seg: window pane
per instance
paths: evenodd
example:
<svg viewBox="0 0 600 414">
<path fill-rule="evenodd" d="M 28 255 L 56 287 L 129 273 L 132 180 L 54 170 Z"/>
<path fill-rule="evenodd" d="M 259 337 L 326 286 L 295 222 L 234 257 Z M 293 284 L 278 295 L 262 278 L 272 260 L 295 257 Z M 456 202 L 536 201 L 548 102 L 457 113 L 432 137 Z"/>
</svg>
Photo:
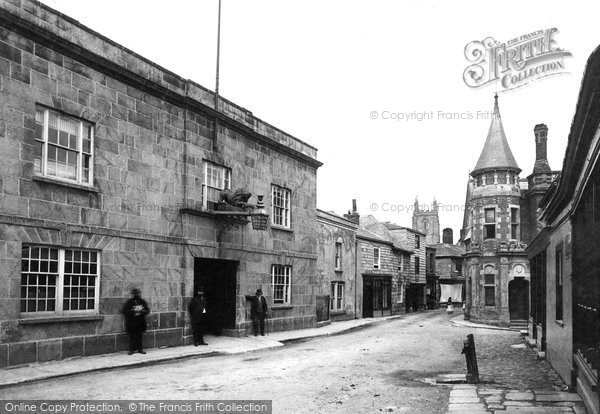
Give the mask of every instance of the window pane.
<svg viewBox="0 0 600 414">
<path fill-rule="evenodd" d="M 22 312 L 42 312 L 52 310 L 54 310 L 53 306 L 48 305 L 48 300 L 50 299 L 54 300 L 56 279 L 57 275 L 26 274 L 28 275 L 22 275 L 21 282 L 21 305 L 20 307 Z"/>
<path fill-rule="evenodd" d="M 485 286 L 485 306 L 494 306 L 495 304 L 495 287 L 489 286 Z"/>
<path fill-rule="evenodd" d="M 495 223 L 495 209 L 485 209 L 485 222 L 488 223 Z"/>
<path fill-rule="evenodd" d="M 58 142 L 60 146 L 67 147 L 69 146 L 69 135 L 67 132 L 63 131 L 59 131 L 58 136 L 59 136 L 59 140 Z"/>
<path fill-rule="evenodd" d="M 53 144 L 57 144 L 58 142 L 58 132 L 55 128 L 49 127 L 48 132 L 48 142 Z"/>
</svg>

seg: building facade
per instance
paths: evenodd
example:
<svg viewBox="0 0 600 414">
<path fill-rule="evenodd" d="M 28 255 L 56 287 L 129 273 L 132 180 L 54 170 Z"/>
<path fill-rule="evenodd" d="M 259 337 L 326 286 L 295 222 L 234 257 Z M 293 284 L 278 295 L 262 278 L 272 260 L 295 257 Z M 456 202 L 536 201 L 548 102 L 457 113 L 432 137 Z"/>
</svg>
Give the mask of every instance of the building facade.
<svg viewBox="0 0 600 414">
<path fill-rule="evenodd" d="M 466 245 L 465 261 L 467 276 L 467 315 L 471 320 L 505 326 L 527 324 L 529 305 L 529 281 L 530 277 L 529 264 L 521 238 L 521 190 L 518 176 L 521 171 L 512 155 L 503 127 L 496 94 L 492 119 L 484 147 L 475 168 L 470 174 L 469 187 L 467 194 L 464 222 L 467 226 L 461 230 L 461 242 Z"/>
<path fill-rule="evenodd" d="M 406 312 L 422 310 L 427 308 L 427 251 L 426 234 L 414 229 L 409 228 L 390 223 L 385 223 L 385 226 L 389 231 L 391 235 L 405 250 L 404 258 L 409 260 L 409 266 L 402 266 L 402 270 L 405 282 L 406 290 L 405 298 Z M 432 282 L 433 277 L 430 277 L 430 285 Z"/>
<path fill-rule="evenodd" d="M 358 278 L 359 283 L 363 283 L 362 293 L 363 297 L 363 316 L 367 317 L 400 314 L 406 312 L 411 276 L 415 270 L 411 259 L 414 253 L 399 237 L 389 230 L 388 223 L 380 222 L 370 215 L 358 218 L 357 213 L 353 212 L 360 223 L 357 237 L 359 246 L 357 259 L 358 265 L 358 271 L 362 278 Z"/>
<path fill-rule="evenodd" d="M 447 303 L 449 298 L 456 304 L 462 304 L 466 299 L 465 271 L 464 260 L 465 248 L 462 246 L 444 243 L 432 246 L 436 249 L 435 258 L 436 274 L 438 282 L 438 294 L 436 298 L 438 305 L 442 305 Z"/>
<path fill-rule="evenodd" d="M 436 309 L 439 295 L 438 288 L 439 290 L 438 278 L 436 272 L 436 248 L 432 246 L 426 246 L 426 303 L 427 309 Z"/>
<path fill-rule="evenodd" d="M 356 266 L 357 246 L 357 236 L 358 224 L 329 212 L 317 210 L 317 267 L 316 272 L 317 278 L 316 289 L 317 323 L 350 319 L 357 317 L 360 311 L 358 304 L 362 296 L 356 289 L 357 270 Z"/>
<path fill-rule="evenodd" d="M 315 148 L 255 117 L 252 113 L 163 68 L 34 0 L 0 3 L 0 100 L 2 104 L 0 139 L 0 365 L 5 366 L 77 356 L 115 352 L 128 348 L 120 310 L 131 288 L 138 287 L 152 308 L 144 340 L 146 347 L 173 346 L 191 342 L 186 305 L 196 287 L 204 286 L 209 305 L 210 331 L 216 334 L 243 335 L 251 324 L 244 296 L 262 287 L 271 308 L 269 331 L 316 327 L 315 287 L 317 258 L 316 221 L 316 172 L 319 165 Z M 266 232 L 251 229 L 246 213 L 254 210 L 258 195 L 263 195 L 270 221 Z M 224 200 L 234 204 L 233 211 L 221 213 Z"/>
<path fill-rule="evenodd" d="M 548 226 L 534 239 L 528 252 L 540 281 L 539 285 L 543 290 L 544 307 L 539 307 L 533 316 L 536 325 L 541 325 L 542 341 L 547 359 L 566 382 L 577 391 L 584 401 L 588 413 L 600 413 L 598 378 L 600 367 L 600 278 L 597 271 L 600 266 L 600 179 L 600 103 L 598 81 L 600 77 L 600 49 L 596 48 L 588 60 L 572 123 L 561 173 L 540 203 L 542 211 L 541 220 Z"/>
</svg>

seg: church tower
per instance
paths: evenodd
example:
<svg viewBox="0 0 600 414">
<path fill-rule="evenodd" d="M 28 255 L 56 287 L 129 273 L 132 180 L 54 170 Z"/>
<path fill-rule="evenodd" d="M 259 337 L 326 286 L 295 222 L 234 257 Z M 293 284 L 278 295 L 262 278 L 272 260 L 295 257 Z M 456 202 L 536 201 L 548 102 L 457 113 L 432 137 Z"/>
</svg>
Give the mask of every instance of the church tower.
<svg viewBox="0 0 600 414">
<path fill-rule="evenodd" d="M 426 244 L 428 245 L 440 243 L 440 228 L 438 212 L 438 205 L 436 200 L 434 199 L 431 208 L 425 207 L 423 209 L 419 206 L 417 198 L 415 200 L 412 221 L 412 228 L 422 233 L 426 234 Z"/>
<path fill-rule="evenodd" d="M 524 245 L 521 240 L 521 190 L 519 180 L 520 169 L 509 146 L 503 126 L 496 94 L 494 103 L 493 116 L 482 152 L 470 176 L 467 193 L 464 227 L 461 231 L 461 241 L 466 247 L 465 259 L 467 268 L 467 312 L 471 320 L 504 326 L 526 324 L 528 313 L 529 267 Z"/>
</svg>

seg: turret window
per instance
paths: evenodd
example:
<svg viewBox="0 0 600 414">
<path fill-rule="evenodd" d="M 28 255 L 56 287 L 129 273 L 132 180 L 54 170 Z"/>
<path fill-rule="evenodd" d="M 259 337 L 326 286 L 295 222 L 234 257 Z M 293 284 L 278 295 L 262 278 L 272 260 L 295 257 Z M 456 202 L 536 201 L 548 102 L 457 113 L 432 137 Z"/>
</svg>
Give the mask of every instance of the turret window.
<svg viewBox="0 0 600 414">
<path fill-rule="evenodd" d="M 517 208 L 512 208 L 510 209 L 511 215 L 511 239 L 519 239 L 519 209 Z"/>
<path fill-rule="evenodd" d="M 485 211 L 484 217 L 485 221 L 484 228 L 484 239 L 491 239 L 496 238 L 496 212 L 495 208 L 487 208 L 483 211 Z"/>
<path fill-rule="evenodd" d="M 507 184 L 507 176 L 505 172 L 499 172 L 497 175 L 497 180 L 498 184 Z"/>
</svg>

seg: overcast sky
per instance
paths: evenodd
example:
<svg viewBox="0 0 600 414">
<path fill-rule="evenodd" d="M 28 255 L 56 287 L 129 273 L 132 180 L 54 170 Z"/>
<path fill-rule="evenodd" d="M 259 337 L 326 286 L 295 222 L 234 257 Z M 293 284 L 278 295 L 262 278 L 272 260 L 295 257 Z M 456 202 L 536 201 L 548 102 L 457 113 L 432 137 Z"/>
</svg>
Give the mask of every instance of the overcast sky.
<svg viewBox="0 0 600 414">
<path fill-rule="evenodd" d="M 586 59 L 600 42 L 597 21 L 599 2 L 565 1 L 426 1 L 222 0 L 222 23 L 220 92 L 224 97 L 253 112 L 258 117 L 318 148 L 318 159 L 325 164 L 318 171 L 318 208 L 342 214 L 350 208 L 352 198 L 358 199 L 359 213 L 410 227 L 415 196 L 423 204 L 430 204 L 434 197 L 444 205 L 440 214 L 441 228 L 453 227 L 456 239 L 461 223 L 468 172 L 474 168 L 483 146 L 491 120 L 477 117 L 477 111 L 492 111 L 494 91 L 500 90 L 500 108 L 507 138 L 524 177 L 531 173 L 535 155 L 533 128 L 539 122 L 549 126 L 548 158 L 552 168 L 560 170 Z M 170 70 L 214 90 L 218 0 L 42 0 L 46 4 Z M 549 77 L 505 93 L 496 84 L 474 90 L 464 85 L 463 73 L 468 64 L 463 52 L 467 43 L 489 37 L 504 42 L 524 34 L 556 26 L 556 45 L 573 53 L 565 62 L 566 74 Z M 383 112 L 404 113 L 434 111 L 434 119 L 402 121 L 382 120 Z M 472 113 L 474 118 L 462 120 L 440 119 L 439 113 Z"/>
</svg>

